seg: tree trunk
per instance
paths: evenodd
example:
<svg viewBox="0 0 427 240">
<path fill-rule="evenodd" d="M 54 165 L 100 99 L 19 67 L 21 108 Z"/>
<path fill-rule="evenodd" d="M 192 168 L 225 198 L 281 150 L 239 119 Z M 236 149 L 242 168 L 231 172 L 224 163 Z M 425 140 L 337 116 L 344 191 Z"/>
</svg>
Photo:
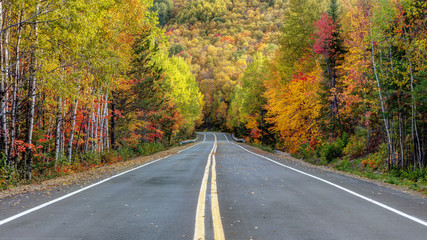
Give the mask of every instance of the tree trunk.
<svg viewBox="0 0 427 240">
<path fill-rule="evenodd" d="M 92 130 L 93 126 L 92 121 L 92 117 L 94 109 L 93 103 L 92 101 L 91 111 L 88 115 L 87 120 L 86 136 L 85 143 L 84 153 L 88 153 L 87 152 L 89 148 L 89 142 L 91 137 L 92 139 Z"/>
<path fill-rule="evenodd" d="M 4 63 L 4 67 L 5 71 L 4 73 L 5 77 L 5 81 L 2 81 L 0 93 L 1 92 L 2 97 L 1 100 L 1 127 L 2 131 L 1 140 L 2 144 L 1 149 L 5 154 L 7 150 L 8 140 L 7 115 L 8 111 L 8 97 L 9 99 L 8 92 L 8 83 L 10 76 L 9 64 L 10 62 L 10 54 L 9 50 L 10 46 L 10 29 L 7 29 L 5 33 L 5 37 L 4 42 L 5 40 Z"/>
<path fill-rule="evenodd" d="M 66 124 L 65 111 L 66 101 L 64 100 L 63 106 L 61 114 L 61 123 L 62 121 L 61 127 L 60 150 L 60 154 L 61 156 L 65 156 L 64 152 L 65 150 L 65 122 Z"/>
<path fill-rule="evenodd" d="M 57 164 L 60 152 L 61 131 L 62 117 L 62 97 L 59 97 L 58 105 L 59 109 L 57 114 L 56 125 L 56 129 L 55 148 L 55 166 L 57 166 Z"/>
<path fill-rule="evenodd" d="M 402 118 L 401 113 L 399 113 L 399 135 L 400 151 L 401 165 L 401 169 L 404 169 L 405 164 L 404 161 L 405 161 L 404 156 L 404 142 L 403 138 L 404 134 L 403 135 Z"/>
<path fill-rule="evenodd" d="M 1 70 L 0 95 L 0 123 L 1 121 L 0 128 L 0 152 L 4 152 L 6 149 L 6 143 L 7 139 L 6 134 L 7 130 L 3 124 L 6 113 L 5 84 L 6 86 L 6 59 L 5 57 L 8 47 L 5 42 L 5 39 L 7 39 L 7 34 L 3 34 L 3 25 L 5 25 L 6 18 L 5 15 L 6 11 L 3 7 L 3 0 L 0 3 L 0 26 L 2 31 L 0 34 L 0 66 Z"/>
<path fill-rule="evenodd" d="M 48 140 L 48 146 L 46 150 L 45 149 L 45 153 L 50 153 L 51 151 L 51 136 L 53 132 L 53 119 L 51 118 L 50 117 L 47 131 L 47 135 L 46 133 Z M 46 159 L 45 157 L 46 163 L 50 160 L 49 159 L 47 156 Z"/>
<path fill-rule="evenodd" d="M 107 103 L 108 105 L 108 94 L 105 95 L 105 99 L 106 105 L 104 111 L 104 122 L 105 120 L 104 126 L 104 130 L 105 134 L 104 139 L 104 144 L 107 150 L 108 149 L 110 148 L 109 139 L 109 124 L 108 120 L 109 110 Z"/>
<path fill-rule="evenodd" d="M 83 118 L 80 124 L 79 132 L 78 135 L 76 143 L 78 145 L 75 147 L 81 151 L 83 151 L 83 149 L 79 149 L 79 142 L 81 135 L 84 123 L 85 123 L 85 115 L 86 115 L 82 109 L 83 117 Z"/>
<path fill-rule="evenodd" d="M 68 155 L 68 159 L 69 163 L 71 163 L 72 153 L 73 142 L 75 126 L 77 110 L 78 106 L 78 99 L 76 99 L 74 104 L 71 118 L 71 122 L 72 122 L 68 146 L 68 152 L 67 150 Z"/>
<path fill-rule="evenodd" d="M 35 97 L 36 79 L 35 74 L 37 66 L 37 62 L 35 58 L 34 49 L 31 53 L 30 76 L 29 82 L 28 99 L 29 101 L 27 115 L 27 131 L 26 142 L 27 146 L 26 151 L 26 178 L 31 181 L 32 165 L 32 156 L 33 158 L 32 149 L 32 139 L 34 120 L 35 101 Z M 38 47 L 38 26 L 36 22 L 33 26 L 35 35 L 35 49 L 39 48 Z M 36 13 L 39 13 L 40 4 L 37 4 L 36 9 Z"/>
<path fill-rule="evenodd" d="M 91 133 L 92 143 L 91 148 L 93 152 L 96 151 L 96 147 L 97 133 L 98 123 L 96 118 L 95 109 L 95 103 L 94 105 L 94 109 L 92 113 L 92 126 Z M 96 110 L 98 114 L 98 106 L 96 106 Z"/>
<path fill-rule="evenodd" d="M 10 126 L 11 131 L 10 132 L 10 142 L 8 151 L 7 155 L 7 159 L 11 159 L 13 151 L 15 138 L 16 136 L 16 127 L 17 109 L 16 109 L 18 105 L 17 92 L 21 75 L 20 66 L 21 66 L 19 61 L 18 60 L 20 57 L 20 51 L 21 35 L 22 27 L 20 24 L 18 27 L 18 37 L 16 47 L 16 53 L 15 57 L 17 61 L 15 67 L 15 77 L 14 81 L 12 98 L 11 109 L 11 118 L 10 116 L 11 121 Z M 23 10 L 21 10 L 20 13 L 20 22 L 22 22 Z"/>
<path fill-rule="evenodd" d="M 108 149 L 110 148 L 109 139 L 109 122 L 107 117 L 105 120 L 105 135 L 106 133 L 104 140 L 106 148 Z"/>
<path fill-rule="evenodd" d="M 97 108 L 96 115 L 97 116 L 94 116 L 95 125 L 94 130 L 94 150 L 95 152 L 99 152 L 99 137 L 100 137 L 98 133 L 99 129 L 101 113 L 101 107 L 102 109 L 101 100 L 101 95 L 99 95 L 98 99 L 98 103 L 96 107 Z"/>
<path fill-rule="evenodd" d="M 116 122 L 115 105 L 116 107 L 114 97 L 115 95 L 113 91 L 112 93 L 112 98 L 111 109 L 112 113 L 111 120 L 111 134 L 110 132 L 111 145 L 112 149 L 116 150 L 115 128 Z"/>
<path fill-rule="evenodd" d="M 99 130 L 100 128 L 99 144 L 99 148 L 101 152 L 104 150 L 104 139 L 105 135 L 104 128 L 106 114 L 108 105 L 107 103 L 108 99 L 107 100 L 107 95 L 105 95 L 104 102 L 102 106 L 100 112 L 101 110 L 100 119 L 100 125 Z"/>
</svg>

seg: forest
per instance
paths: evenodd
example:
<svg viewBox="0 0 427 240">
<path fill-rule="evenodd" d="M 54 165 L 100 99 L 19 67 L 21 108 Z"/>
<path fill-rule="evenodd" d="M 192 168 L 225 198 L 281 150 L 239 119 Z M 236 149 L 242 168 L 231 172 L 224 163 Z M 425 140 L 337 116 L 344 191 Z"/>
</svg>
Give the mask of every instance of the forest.
<svg viewBox="0 0 427 240">
<path fill-rule="evenodd" d="M 287 152 L 312 163 L 330 165 L 340 170 L 365 172 L 369 174 L 384 174 L 410 180 L 412 185 L 427 183 L 426 139 L 427 31 L 427 3 L 422 0 L 140 0 L 5 0 L 0 2 L 1 50 L 0 119 L 0 187 L 4 189 L 24 181 L 48 178 L 157 151 L 173 145 L 183 139 L 193 138 L 195 130 L 213 130 L 231 132 L 255 145 Z"/>
<path fill-rule="evenodd" d="M 284 13 L 279 46 L 272 58 L 266 58 L 258 53 L 249 64 L 244 73 L 239 84 L 233 91 L 228 111 L 228 123 L 230 128 L 240 131 L 253 141 L 265 142 L 279 148 L 307 159 L 328 162 L 339 160 L 336 164 L 343 166 L 356 163 L 372 170 L 394 172 L 399 175 L 412 172 L 412 178 L 416 179 L 420 176 L 425 179 L 426 172 L 425 149 L 426 114 L 424 105 L 426 101 L 426 63 L 427 3 L 423 1 L 359 1 L 345 1 L 329 0 L 323 4 L 318 1 L 290 0 Z M 359 157 L 359 162 L 353 160 Z"/>
<path fill-rule="evenodd" d="M 0 122 L 0 187 L 5 188 L 26 180 L 50 178 L 65 173 L 70 173 L 108 162 L 120 161 L 137 155 L 146 154 L 174 144 L 181 139 L 193 136 L 194 128 L 202 119 L 203 98 L 189 64 L 181 57 L 168 55 L 168 42 L 163 30 L 158 27 L 159 22 L 151 0 L 101 0 L 97 1 L 75 0 L 11 0 L 0 2 L 1 47 Z"/>
</svg>

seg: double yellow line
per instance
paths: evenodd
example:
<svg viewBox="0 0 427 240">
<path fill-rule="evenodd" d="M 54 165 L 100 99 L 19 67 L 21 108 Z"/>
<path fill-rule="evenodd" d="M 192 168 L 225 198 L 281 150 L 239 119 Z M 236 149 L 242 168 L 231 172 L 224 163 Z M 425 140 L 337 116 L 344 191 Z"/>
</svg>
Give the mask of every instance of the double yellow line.
<svg viewBox="0 0 427 240">
<path fill-rule="evenodd" d="M 217 139 L 215 133 L 214 135 L 215 139 L 213 147 L 208 157 L 208 161 L 206 165 L 199 196 L 196 214 L 196 220 L 195 229 L 194 240 L 205 240 L 205 206 L 207 186 L 211 164 L 212 162 L 211 190 L 211 210 L 213 223 L 214 237 L 215 240 L 225 240 L 224 233 L 220 213 L 216 180 L 216 164 L 215 155 L 217 147 Z"/>
</svg>

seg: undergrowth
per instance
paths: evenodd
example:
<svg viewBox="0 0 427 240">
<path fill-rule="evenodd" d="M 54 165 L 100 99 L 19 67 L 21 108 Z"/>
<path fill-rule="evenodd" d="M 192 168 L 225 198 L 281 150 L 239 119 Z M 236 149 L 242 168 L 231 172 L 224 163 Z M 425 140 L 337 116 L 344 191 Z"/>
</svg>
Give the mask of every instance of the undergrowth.
<svg viewBox="0 0 427 240">
<path fill-rule="evenodd" d="M 248 145 L 259 148 L 265 151 L 272 153 L 274 152 L 274 149 L 270 146 L 264 145 L 260 143 L 248 143 Z"/>
</svg>

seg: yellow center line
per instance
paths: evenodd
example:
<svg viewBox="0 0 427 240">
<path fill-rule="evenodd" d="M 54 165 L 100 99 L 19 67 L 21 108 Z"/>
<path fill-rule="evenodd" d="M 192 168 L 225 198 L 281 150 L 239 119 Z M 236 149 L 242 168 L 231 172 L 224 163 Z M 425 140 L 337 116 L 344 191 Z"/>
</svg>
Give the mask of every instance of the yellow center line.
<svg viewBox="0 0 427 240">
<path fill-rule="evenodd" d="M 214 239 L 217 240 L 225 240 L 224 232 L 222 224 L 219 206 L 218 198 L 218 194 L 216 180 L 216 164 L 215 155 L 217 146 L 215 144 L 215 149 L 213 154 L 212 157 L 212 167 L 211 188 L 211 207 L 213 223 L 214 235 Z M 216 137 L 215 135 L 215 139 L 216 141 Z"/>
<path fill-rule="evenodd" d="M 216 144 L 216 140 L 214 144 L 214 145 L 208 157 L 208 161 L 206 165 L 199 195 L 196 213 L 196 219 L 195 227 L 194 240 L 204 240 L 205 238 L 205 204 L 207 185 L 209 174 L 209 170 L 211 163 L 211 157 L 215 148 Z"/>
<path fill-rule="evenodd" d="M 220 213 L 218 198 L 216 179 L 216 164 L 215 155 L 217 147 L 217 138 L 215 134 L 214 135 L 215 139 L 213 147 L 208 157 L 208 161 L 206 165 L 199 196 L 196 214 L 196 220 L 195 227 L 194 240 L 205 240 L 205 204 L 206 198 L 207 184 L 209 176 L 209 170 L 212 162 L 211 192 L 211 209 L 213 222 L 214 238 L 216 240 L 225 240 L 224 233 Z"/>
</svg>

